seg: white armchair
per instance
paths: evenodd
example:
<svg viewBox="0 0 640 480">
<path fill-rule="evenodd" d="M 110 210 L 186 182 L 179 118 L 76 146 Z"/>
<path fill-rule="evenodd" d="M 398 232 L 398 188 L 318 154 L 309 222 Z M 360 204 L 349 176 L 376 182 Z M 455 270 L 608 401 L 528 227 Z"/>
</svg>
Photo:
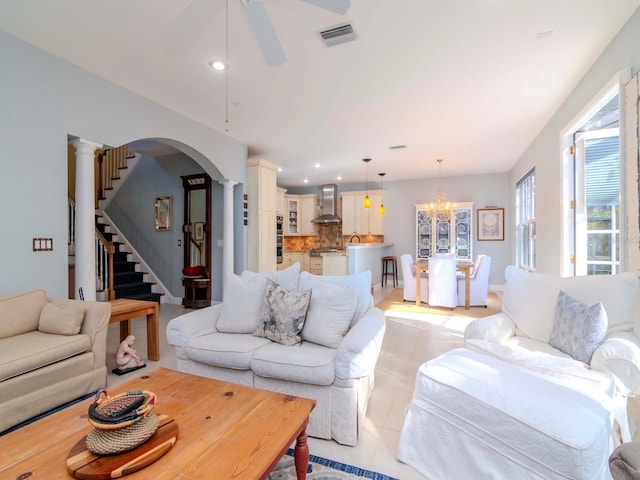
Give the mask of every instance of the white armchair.
<svg viewBox="0 0 640 480">
<path fill-rule="evenodd" d="M 465 330 L 465 342 L 468 347 L 476 350 L 486 342 L 503 344 L 512 351 L 545 353 L 557 357 L 570 357 L 550 344 L 559 292 L 561 291 L 586 304 L 602 303 L 606 313 L 608 326 L 604 342 L 594 351 L 590 361 L 590 369 L 608 372 L 616 377 L 619 391 L 626 396 L 640 394 L 640 339 L 634 330 L 637 320 L 637 299 L 640 292 L 640 282 L 637 275 L 629 272 L 613 275 L 582 276 L 561 278 L 555 275 L 527 272 L 509 265 L 505 272 L 506 280 L 501 313 L 471 321 Z"/>
<path fill-rule="evenodd" d="M 458 306 L 456 263 L 456 258 L 452 255 L 440 256 L 436 255 L 429 259 L 429 305 L 433 307 L 436 306 L 447 307 L 452 309 Z"/>
<path fill-rule="evenodd" d="M 415 269 L 413 266 L 414 262 L 413 257 L 409 254 L 403 254 L 400 259 L 401 263 L 404 293 L 403 294 L 403 300 L 408 301 L 415 301 L 416 297 L 416 286 Z M 420 292 L 421 296 L 421 302 L 427 303 L 428 299 L 428 278 L 424 274 L 421 278 Z"/>
<path fill-rule="evenodd" d="M 478 255 L 474 264 L 470 277 L 470 306 L 487 306 L 487 301 L 489 282 L 489 277 L 491 266 L 491 257 L 486 255 Z M 465 274 L 458 274 L 457 281 L 458 305 L 465 306 Z"/>
</svg>

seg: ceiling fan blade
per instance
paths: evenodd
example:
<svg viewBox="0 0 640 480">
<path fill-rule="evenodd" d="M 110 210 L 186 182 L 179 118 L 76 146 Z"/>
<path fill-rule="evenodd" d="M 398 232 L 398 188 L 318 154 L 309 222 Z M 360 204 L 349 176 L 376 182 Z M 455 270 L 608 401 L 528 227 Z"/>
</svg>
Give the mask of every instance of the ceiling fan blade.
<svg viewBox="0 0 640 480">
<path fill-rule="evenodd" d="M 281 65 L 286 61 L 286 57 L 265 6 L 261 0 L 242 0 L 246 16 L 254 32 L 267 63 L 271 66 L 277 66 Z"/>
<path fill-rule="evenodd" d="M 350 7 L 350 0 L 302 0 L 308 3 L 324 9 L 332 11 L 339 14 L 345 14 Z"/>
<path fill-rule="evenodd" d="M 163 35 L 167 42 L 169 53 L 176 54 L 182 52 L 195 43 L 199 36 L 212 24 L 215 17 L 222 9 L 224 2 L 213 0 L 191 0 L 169 25 L 164 30 Z"/>
</svg>

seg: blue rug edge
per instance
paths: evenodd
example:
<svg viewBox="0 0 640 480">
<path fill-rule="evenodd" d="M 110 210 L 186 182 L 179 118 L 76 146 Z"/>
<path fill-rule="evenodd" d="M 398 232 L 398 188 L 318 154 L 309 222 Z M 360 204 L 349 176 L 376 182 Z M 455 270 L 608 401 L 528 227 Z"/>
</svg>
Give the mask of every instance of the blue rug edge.
<svg viewBox="0 0 640 480">
<path fill-rule="evenodd" d="M 26 426 L 32 423 L 64 409 L 73 405 L 81 402 L 90 398 L 95 397 L 97 391 L 95 391 L 84 395 L 63 404 L 26 420 L 7 429 L 1 432 L 0 433 L 0 437 L 1 437 Z"/>
<path fill-rule="evenodd" d="M 310 454 L 309 457 L 309 461 L 315 463 L 347 473 L 373 480 L 399 480 L 399 479 L 375 472 L 351 465 Z M 289 448 L 286 454 L 289 456 L 293 456 L 293 449 Z"/>
</svg>

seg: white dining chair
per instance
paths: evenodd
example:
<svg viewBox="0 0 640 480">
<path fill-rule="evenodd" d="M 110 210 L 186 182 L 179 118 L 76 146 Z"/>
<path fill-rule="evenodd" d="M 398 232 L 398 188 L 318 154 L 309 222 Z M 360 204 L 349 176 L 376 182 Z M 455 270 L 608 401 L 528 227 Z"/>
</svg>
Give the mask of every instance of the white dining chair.
<svg viewBox="0 0 640 480">
<path fill-rule="evenodd" d="M 428 302 L 430 306 L 434 306 L 447 307 L 452 309 L 458 306 L 458 300 L 456 270 L 456 259 L 452 256 L 434 256 L 429 259 L 429 272 L 428 277 L 429 297 Z"/>
<path fill-rule="evenodd" d="M 470 275 L 470 293 L 469 302 L 470 306 L 482 306 L 487 307 L 487 303 L 489 282 L 489 277 L 491 266 L 491 257 L 487 255 L 478 255 L 475 262 Z M 458 305 L 461 306 L 465 305 L 465 278 L 464 274 L 458 274 L 457 279 L 457 285 Z"/>
<path fill-rule="evenodd" d="M 416 297 L 416 283 L 414 262 L 413 257 L 409 254 L 403 254 L 400 258 L 404 291 L 403 294 L 403 300 L 408 301 L 415 301 Z M 421 287 L 420 291 L 421 295 L 421 303 L 427 303 L 428 299 L 428 278 L 424 274 L 421 278 Z"/>
</svg>

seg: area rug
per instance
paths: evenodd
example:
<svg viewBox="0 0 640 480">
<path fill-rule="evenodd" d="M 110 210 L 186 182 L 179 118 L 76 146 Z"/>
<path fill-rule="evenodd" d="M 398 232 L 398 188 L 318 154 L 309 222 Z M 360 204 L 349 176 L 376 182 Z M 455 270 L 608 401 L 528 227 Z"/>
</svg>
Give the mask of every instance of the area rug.
<svg viewBox="0 0 640 480">
<path fill-rule="evenodd" d="M 381 480 L 397 480 L 399 479 L 338 462 L 326 459 L 318 456 L 310 455 L 309 460 L 309 465 L 307 471 L 307 480 L 360 480 L 364 479 Z M 269 476 L 267 480 L 297 480 L 292 450 L 290 449 Z"/>
<path fill-rule="evenodd" d="M 502 303 L 499 297 L 493 292 L 489 292 L 487 308 L 472 306 L 468 311 L 463 307 L 458 307 L 452 310 L 448 308 L 431 307 L 427 304 L 416 305 L 415 302 L 403 301 L 403 288 L 395 288 L 381 300 L 375 306 L 384 311 L 387 316 L 394 316 L 394 314 L 411 313 L 422 313 L 438 315 L 457 316 L 461 316 L 471 318 L 481 318 L 501 312 Z"/>
</svg>

